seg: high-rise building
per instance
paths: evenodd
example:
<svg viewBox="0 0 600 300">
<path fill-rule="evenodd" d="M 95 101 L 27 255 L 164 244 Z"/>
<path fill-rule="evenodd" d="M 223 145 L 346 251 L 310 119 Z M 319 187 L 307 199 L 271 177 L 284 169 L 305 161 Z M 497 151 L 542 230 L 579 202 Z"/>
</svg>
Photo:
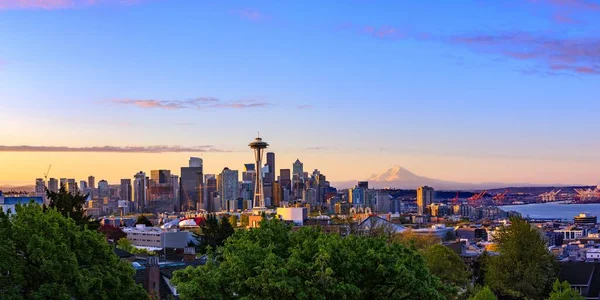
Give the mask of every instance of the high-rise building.
<svg viewBox="0 0 600 300">
<path fill-rule="evenodd" d="M 205 205 L 203 209 L 209 212 L 216 212 L 214 205 L 214 200 L 218 193 L 217 188 L 217 180 L 215 174 L 205 174 L 205 182 L 203 190 L 203 197 Z"/>
<path fill-rule="evenodd" d="M 105 180 L 100 180 L 98 183 L 98 196 L 100 199 L 111 196 L 110 195 L 109 185 L 108 182 Z"/>
<path fill-rule="evenodd" d="M 275 172 L 276 174 L 275 163 L 275 153 L 273 152 L 267 152 L 266 155 L 266 166 L 268 166 L 268 172 L 265 176 L 264 181 L 265 184 L 271 184 L 274 180 L 275 182 L 276 177 Z"/>
<path fill-rule="evenodd" d="M 69 193 L 75 195 L 73 194 L 77 194 L 79 191 L 77 184 L 75 179 L 68 179 L 67 182 L 66 188 Z"/>
<path fill-rule="evenodd" d="M 255 166 L 255 164 L 253 163 L 247 163 L 249 164 L 244 164 L 244 172 L 242 172 L 242 181 L 249 182 L 254 182 L 256 173 Z"/>
<path fill-rule="evenodd" d="M 276 207 L 280 207 L 281 205 L 282 197 L 282 193 L 281 186 L 279 183 L 279 181 L 274 181 L 272 185 L 272 202 L 271 200 L 272 205 Z"/>
<path fill-rule="evenodd" d="M 195 157 L 190 157 L 189 162 L 189 167 L 203 167 L 203 160 L 201 158 Z"/>
<path fill-rule="evenodd" d="M 433 203 L 434 195 L 434 189 L 430 187 L 426 186 L 424 186 L 417 189 L 417 207 L 418 213 L 419 215 L 423 215 L 427 213 L 427 207 Z"/>
<path fill-rule="evenodd" d="M 357 186 L 362 189 L 367 190 L 369 189 L 369 186 L 368 181 L 359 181 Z"/>
<path fill-rule="evenodd" d="M 282 188 L 287 189 L 289 192 L 291 189 L 291 174 L 290 169 L 281 169 L 280 172 L 279 182 Z"/>
<path fill-rule="evenodd" d="M 58 192 L 59 188 L 59 182 L 58 180 L 54 178 L 50 178 L 48 182 L 48 190 L 52 191 L 53 192 Z"/>
<path fill-rule="evenodd" d="M 43 178 L 37 178 L 35 184 L 35 193 L 38 194 L 44 194 L 45 192 L 45 182 Z"/>
<path fill-rule="evenodd" d="M 94 189 L 96 188 L 95 181 L 95 177 L 93 176 L 89 176 L 88 179 L 88 186 L 90 189 Z"/>
<path fill-rule="evenodd" d="M 171 171 L 169 170 L 152 170 L 150 179 L 154 181 L 155 183 L 160 184 L 171 184 Z"/>
<path fill-rule="evenodd" d="M 180 198 L 179 196 L 180 203 L 188 209 L 195 210 L 205 209 L 208 207 L 204 201 L 202 186 L 203 184 L 203 162 L 201 158 L 191 157 L 189 163 L 189 167 L 182 167 L 180 177 Z"/>
<path fill-rule="evenodd" d="M 265 142 L 258 136 L 254 141 L 249 144 L 249 147 L 254 150 L 255 160 L 256 164 L 255 164 L 257 172 L 255 182 L 254 194 L 253 205 L 253 209 L 257 213 L 261 213 L 259 212 L 266 210 L 264 188 L 263 183 L 262 172 L 258 172 L 262 167 L 262 162 L 264 151 L 269 145 L 269 144 Z M 272 153 L 272 161 L 268 162 L 274 166 L 274 153 Z M 270 187 L 273 180 L 270 180 L 269 185 Z"/>
<path fill-rule="evenodd" d="M 132 202 L 132 184 L 131 179 L 121 179 L 120 183 L 120 187 L 119 191 L 120 195 L 120 200 L 124 200 L 128 202 L 128 203 Z"/>
<path fill-rule="evenodd" d="M 63 187 L 63 185 L 66 189 L 67 185 L 67 178 L 60 178 L 60 186 Z"/>
<path fill-rule="evenodd" d="M 239 175 L 237 170 L 231 170 L 226 167 L 218 176 L 217 181 L 218 189 L 221 200 L 221 209 L 226 210 L 229 200 L 237 200 L 238 196 L 238 185 Z"/>
<path fill-rule="evenodd" d="M 292 174 L 293 176 L 297 176 L 299 178 L 304 178 L 304 176 L 303 163 L 298 160 L 300 159 L 297 159 L 293 164 L 293 170 Z"/>
<path fill-rule="evenodd" d="M 377 192 L 376 195 L 376 212 L 379 213 L 388 213 L 392 212 L 391 204 L 392 202 L 392 197 L 387 193 L 381 193 Z"/>
<path fill-rule="evenodd" d="M 175 204 L 177 207 L 181 207 L 180 195 L 181 195 L 180 191 L 180 187 L 179 176 L 177 175 L 171 175 L 170 178 L 171 184 L 173 191 L 173 200 Z M 193 205 L 195 210 L 196 206 L 197 205 Z"/>
<path fill-rule="evenodd" d="M 84 180 L 81 180 L 79 183 L 79 188 L 82 193 L 86 193 L 86 192 L 88 188 L 88 182 Z"/>
<path fill-rule="evenodd" d="M 134 175 L 133 192 L 133 196 L 134 198 L 133 202 L 134 210 L 137 212 L 143 212 L 147 205 L 147 192 L 148 184 L 146 174 L 141 171 Z"/>
</svg>

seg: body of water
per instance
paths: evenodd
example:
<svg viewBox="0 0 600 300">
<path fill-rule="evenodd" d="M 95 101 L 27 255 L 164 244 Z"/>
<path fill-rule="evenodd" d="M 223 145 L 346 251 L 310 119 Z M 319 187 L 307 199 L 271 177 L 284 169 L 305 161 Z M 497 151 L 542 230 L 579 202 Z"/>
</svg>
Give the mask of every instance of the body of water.
<svg viewBox="0 0 600 300">
<path fill-rule="evenodd" d="M 530 204 L 522 205 L 513 205 L 501 206 L 500 208 L 505 211 L 515 211 L 521 213 L 522 217 L 548 219 L 568 219 L 572 220 L 573 218 L 581 213 L 585 213 L 591 215 L 600 216 L 600 203 L 588 204 L 563 204 L 555 202 L 549 203 Z"/>
</svg>

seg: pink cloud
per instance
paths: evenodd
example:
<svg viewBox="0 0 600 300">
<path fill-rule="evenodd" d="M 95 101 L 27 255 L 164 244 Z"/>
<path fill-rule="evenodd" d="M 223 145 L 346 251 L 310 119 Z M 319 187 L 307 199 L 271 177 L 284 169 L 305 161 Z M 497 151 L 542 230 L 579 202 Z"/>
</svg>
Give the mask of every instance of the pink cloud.
<svg viewBox="0 0 600 300">
<path fill-rule="evenodd" d="M 27 145 L 20 145 L 14 146 L 0 145 L 0 152 L 89 152 L 112 153 L 172 153 L 195 152 L 228 152 L 228 150 L 220 149 L 210 145 L 198 146 L 193 147 L 164 145 L 150 146 L 86 146 L 82 147 L 60 146 L 49 146 Z"/>
<path fill-rule="evenodd" d="M 266 21 L 270 19 L 270 17 L 259 11 L 252 9 L 240 9 L 238 10 L 232 10 L 231 13 L 232 13 L 243 19 L 248 20 L 254 22 L 259 22 Z"/>
<path fill-rule="evenodd" d="M 599 74 L 600 69 L 597 64 L 600 59 L 600 38 L 594 38 L 550 37 L 517 32 L 512 33 L 496 34 L 485 34 L 455 37 L 449 40 L 451 43 L 463 45 L 476 51 L 495 54 L 520 60 L 529 61 L 555 71 L 563 71 L 581 74 Z"/>
<path fill-rule="evenodd" d="M 109 4 L 126 5 L 139 4 L 148 0 L 0 0 L 0 10 L 26 10 L 31 9 L 52 10 L 69 9 L 80 8 L 103 4 Z"/>
<path fill-rule="evenodd" d="M 582 22 L 580 21 L 576 20 L 565 14 L 559 13 L 555 13 L 553 17 L 554 22 L 562 24 L 578 24 Z"/>
<path fill-rule="evenodd" d="M 258 108 L 272 106 L 273 104 L 265 101 L 255 100 L 231 101 L 228 102 L 219 100 L 220 99 L 209 97 L 202 97 L 198 98 L 185 100 L 165 100 L 143 99 L 112 99 L 107 101 L 112 103 L 137 107 L 137 108 L 174 110 L 183 109 L 207 109 L 230 108 L 235 109 Z"/>
</svg>

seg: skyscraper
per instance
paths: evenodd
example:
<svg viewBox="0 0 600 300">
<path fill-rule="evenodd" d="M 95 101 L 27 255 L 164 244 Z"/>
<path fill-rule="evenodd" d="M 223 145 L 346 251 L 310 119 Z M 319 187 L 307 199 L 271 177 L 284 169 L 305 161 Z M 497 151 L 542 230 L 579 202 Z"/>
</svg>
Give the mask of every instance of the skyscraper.
<svg viewBox="0 0 600 300">
<path fill-rule="evenodd" d="M 84 180 L 81 180 L 79 183 L 79 188 L 81 192 L 82 190 L 82 193 L 86 193 L 85 192 L 88 188 L 88 182 Z"/>
<path fill-rule="evenodd" d="M 367 190 L 369 189 L 368 181 L 359 181 L 358 183 L 358 187 L 362 189 Z"/>
<path fill-rule="evenodd" d="M 203 190 L 203 196 L 204 202 L 205 204 L 204 209 L 209 212 L 214 212 L 216 211 L 214 205 L 214 199 L 217 193 L 217 180 L 215 175 L 213 174 L 206 174 L 205 177 L 205 182 Z"/>
<path fill-rule="evenodd" d="M 43 178 L 37 178 L 35 184 L 35 193 L 37 194 L 41 194 L 45 193 L 45 182 Z"/>
<path fill-rule="evenodd" d="M 291 189 L 291 174 L 290 169 L 281 169 L 280 172 L 279 182 L 281 186 L 282 189 L 287 189 L 289 192 Z"/>
<path fill-rule="evenodd" d="M 63 187 L 63 185 L 66 189 L 67 185 L 67 178 L 60 178 L 60 186 Z"/>
<path fill-rule="evenodd" d="M 48 189 L 53 192 L 58 192 L 59 188 L 59 184 L 58 180 L 54 178 L 50 178 L 48 182 Z"/>
<path fill-rule="evenodd" d="M 417 189 L 417 203 L 418 213 L 419 215 L 423 215 L 427 213 L 427 207 L 432 204 L 434 197 L 434 189 L 430 187 L 426 186 L 424 186 Z"/>
<path fill-rule="evenodd" d="M 120 200 L 124 200 L 130 202 L 133 200 L 132 197 L 132 184 L 131 179 L 121 179 L 120 183 L 120 187 L 119 191 L 120 195 Z"/>
<path fill-rule="evenodd" d="M 90 189 L 94 189 L 96 188 L 95 181 L 95 177 L 93 176 L 89 176 L 88 179 L 88 186 Z"/>
<path fill-rule="evenodd" d="M 221 209 L 226 210 L 228 205 L 228 201 L 233 200 L 237 200 L 238 196 L 238 185 L 239 175 L 237 170 L 230 170 L 229 168 L 225 167 L 219 175 L 217 179 L 217 183 L 219 191 L 219 195 L 221 199 Z"/>
<path fill-rule="evenodd" d="M 201 158 L 191 157 L 189 161 L 189 167 L 182 167 L 180 177 L 180 202 L 189 208 L 195 210 L 206 209 L 206 202 L 205 204 L 202 190 L 203 180 L 203 162 Z"/>
<path fill-rule="evenodd" d="M 75 179 L 68 179 L 67 182 L 66 188 L 69 193 L 75 195 L 73 194 L 77 194 L 79 191 L 77 184 Z"/>
<path fill-rule="evenodd" d="M 262 167 L 262 159 L 265 149 L 270 145 L 265 142 L 258 136 L 254 141 L 249 144 L 249 147 L 254 150 L 256 165 L 257 174 L 256 175 L 254 193 L 253 205 L 253 209 L 258 213 L 266 209 L 265 204 L 265 199 L 264 188 L 263 184 L 262 175 L 259 171 Z M 269 163 L 272 163 L 274 168 L 274 152 L 272 155 L 272 161 Z"/>
<path fill-rule="evenodd" d="M 247 182 L 254 182 L 255 176 L 256 174 L 255 165 L 254 163 L 250 163 L 248 164 L 244 164 L 244 168 L 245 167 L 243 174 L 242 172 L 242 181 Z"/>
<path fill-rule="evenodd" d="M 150 179 L 159 184 L 170 184 L 171 182 L 171 171 L 169 170 L 151 170 L 151 175 Z"/>
<path fill-rule="evenodd" d="M 275 153 L 273 152 L 267 152 L 266 155 L 266 166 L 268 166 L 269 172 L 266 176 L 265 174 L 264 183 L 267 184 L 265 183 L 271 184 L 274 180 L 275 182 L 276 177 L 275 172 L 276 174 L 275 163 Z"/>
<path fill-rule="evenodd" d="M 297 176 L 299 178 L 303 178 L 304 176 L 303 163 L 298 160 L 300 159 L 297 159 L 293 164 L 293 173 L 292 171 L 293 176 Z"/>
<path fill-rule="evenodd" d="M 134 199 L 133 204 L 135 212 L 143 212 L 146 207 L 147 203 L 147 186 L 148 186 L 146 174 L 141 171 L 134 175 L 134 182 L 133 187 Z"/>
<path fill-rule="evenodd" d="M 98 182 L 98 194 L 99 198 L 109 197 L 110 195 L 109 185 L 107 181 L 106 180 L 102 180 Z"/>
<path fill-rule="evenodd" d="M 189 162 L 189 167 L 203 167 L 203 162 L 201 158 L 195 157 L 190 157 Z"/>
<path fill-rule="evenodd" d="M 179 176 L 177 175 L 171 175 L 170 178 L 173 194 L 173 201 L 177 207 L 181 207 L 180 195 L 180 187 Z M 194 208 L 195 208 L 196 204 L 193 204 Z"/>
</svg>

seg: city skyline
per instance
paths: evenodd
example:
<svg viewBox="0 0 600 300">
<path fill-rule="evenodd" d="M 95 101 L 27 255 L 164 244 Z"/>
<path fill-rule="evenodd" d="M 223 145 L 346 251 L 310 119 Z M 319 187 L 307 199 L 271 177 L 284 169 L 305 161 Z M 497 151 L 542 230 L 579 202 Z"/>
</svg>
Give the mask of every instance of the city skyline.
<svg viewBox="0 0 600 300">
<path fill-rule="evenodd" d="M 332 182 L 366 179 L 397 164 L 426 177 L 462 182 L 488 182 L 597 185 L 600 181 L 599 141 L 591 137 L 600 124 L 594 113 L 600 109 L 593 86 L 600 72 L 597 53 L 600 42 L 594 35 L 600 4 L 592 1 L 521 1 L 441 3 L 436 4 L 357 1 L 282 5 L 271 1 L 217 3 L 213 1 L 72 1 L 0 1 L 0 12 L 4 25 L 0 27 L 0 39 L 6 42 L 0 51 L 0 184 L 33 184 L 52 163 L 55 176 L 84 179 L 90 174 L 113 183 L 155 169 L 180 170 L 190 156 L 202 156 L 206 173 L 218 174 L 224 167 L 242 171 L 243 164 L 252 162 L 245 142 L 260 130 L 277 154 L 277 168 L 291 168 L 296 158 L 305 163 L 305 170 L 320 169 Z"/>
</svg>

